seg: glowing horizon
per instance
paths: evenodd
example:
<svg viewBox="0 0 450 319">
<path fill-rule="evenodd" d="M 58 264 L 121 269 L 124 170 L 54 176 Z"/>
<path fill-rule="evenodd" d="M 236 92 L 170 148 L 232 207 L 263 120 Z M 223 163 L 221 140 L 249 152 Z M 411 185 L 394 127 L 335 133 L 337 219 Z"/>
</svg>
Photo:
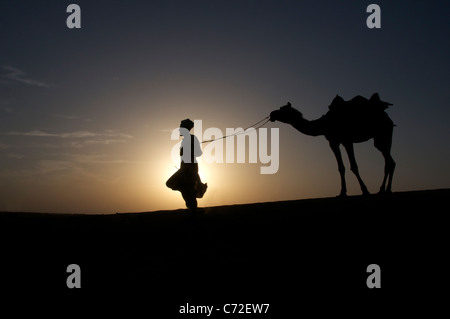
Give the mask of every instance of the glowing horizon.
<svg viewBox="0 0 450 319">
<path fill-rule="evenodd" d="M 377 91 L 383 99 L 395 104 L 386 111 L 396 125 L 394 129 L 392 154 L 397 164 L 393 186 L 394 191 L 450 187 L 448 114 L 448 100 L 450 43 L 441 35 L 448 31 L 447 2 L 439 1 L 430 6 L 417 3 L 406 9 L 400 4 L 382 1 L 378 3 L 383 11 L 382 29 L 373 30 L 366 27 L 366 5 L 351 2 L 335 3 L 311 1 L 265 2 L 180 2 L 172 3 L 138 2 L 128 5 L 124 2 L 77 1 L 82 13 L 82 29 L 68 29 L 65 24 L 67 5 L 56 1 L 46 5 L 18 1 L 2 4 L 0 9 L 2 53 L 0 61 L 0 211 L 28 211 L 74 213 L 137 212 L 185 208 L 181 194 L 166 188 L 165 182 L 175 170 L 171 155 L 175 143 L 169 134 L 184 119 L 201 120 L 204 128 L 239 128 L 254 123 L 289 101 L 308 119 L 317 119 L 328 111 L 328 106 L 337 93 L 347 100 L 357 95 L 369 97 Z M 260 175 L 261 163 L 200 163 L 199 170 L 203 181 L 208 183 L 208 191 L 199 202 L 199 207 L 334 196 L 339 193 L 340 182 L 335 159 L 325 138 L 305 136 L 286 123 L 267 123 L 266 128 L 279 128 L 279 167 L 276 174 Z M 361 176 L 372 193 L 377 192 L 383 178 L 384 160 L 370 142 L 354 145 Z M 359 186 L 344 155 L 349 195 L 360 194 Z M 423 14 L 423 23 L 418 23 L 412 18 Z"/>
</svg>

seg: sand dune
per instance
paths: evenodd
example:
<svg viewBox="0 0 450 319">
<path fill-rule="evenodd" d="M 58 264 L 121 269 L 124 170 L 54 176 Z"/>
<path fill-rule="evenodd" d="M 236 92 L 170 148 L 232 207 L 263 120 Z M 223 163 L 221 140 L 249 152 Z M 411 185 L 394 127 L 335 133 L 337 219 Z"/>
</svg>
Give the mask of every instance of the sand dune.
<svg viewBox="0 0 450 319">
<path fill-rule="evenodd" d="M 188 302 L 206 305 L 219 305 L 230 302 L 245 303 L 270 303 L 270 314 L 277 319 L 280 312 L 296 314 L 299 310 L 317 303 L 338 305 L 341 309 L 360 307 L 383 309 L 390 307 L 400 310 L 412 303 L 420 304 L 436 291 L 447 271 L 447 238 L 444 221 L 448 208 L 449 189 L 424 191 L 401 192 L 383 196 L 314 199 L 202 208 L 196 220 L 191 220 L 189 212 L 184 210 L 106 215 L 74 215 L 0 212 L 0 228 L 2 245 L 1 288 L 12 296 L 16 293 L 31 292 L 35 297 L 50 294 L 70 298 L 115 296 L 120 298 L 145 299 L 149 313 L 162 313 L 159 318 L 175 318 L 180 306 Z M 81 267 L 81 289 L 69 289 L 66 285 L 66 266 L 74 263 Z M 369 289 L 366 284 L 367 268 L 371 264 L 378 264 L 381 269 L 381 289 Z M 318 312 L 331 309 L 318 307 Z"/>
</svg>

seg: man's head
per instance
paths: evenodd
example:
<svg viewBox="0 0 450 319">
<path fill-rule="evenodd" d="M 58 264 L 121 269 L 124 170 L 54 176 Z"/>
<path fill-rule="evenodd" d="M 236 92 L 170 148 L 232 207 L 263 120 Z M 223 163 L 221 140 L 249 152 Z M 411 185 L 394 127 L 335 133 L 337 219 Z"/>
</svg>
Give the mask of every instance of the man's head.
<svg viewBox="0 0 450 319">
<path fill-rule="evenodd" d="M 180 124 L 180 128 L 184 128 L 188 130 L 189 132 L 194 126 L 194 122 L 189 119 L 186 119 L 182 120 Z"/>
</svg>

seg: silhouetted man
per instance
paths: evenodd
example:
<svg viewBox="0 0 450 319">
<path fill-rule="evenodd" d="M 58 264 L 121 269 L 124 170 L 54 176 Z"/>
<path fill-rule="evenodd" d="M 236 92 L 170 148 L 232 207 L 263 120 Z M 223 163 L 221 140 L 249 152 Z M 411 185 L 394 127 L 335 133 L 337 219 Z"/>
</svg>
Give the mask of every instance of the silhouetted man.
<svg viewBox="0 0 450 319">
<path fill-rule="evenodd" d="M 186 202 L 186 206 L 194 212 L 197 207 L 197 202 L 196 198 L 202 198 L 207 188 L 207 183 L 203 184 L 198 173 L 198 164 L 196 158 L 202 155 L 200 144 L 196 136 L 190 133 L 190 130 L 194 127 L 194 123 L 189 118 L 181 121 L 179 132 L 183 139 L 181 143 L 180 153 L 181 161 L 180 168 L 176 173 L 172 175 L 166 183 L 166 186 L 174 190 L 179 190 L 182 194 L 183 198 Z"/>
</svg>

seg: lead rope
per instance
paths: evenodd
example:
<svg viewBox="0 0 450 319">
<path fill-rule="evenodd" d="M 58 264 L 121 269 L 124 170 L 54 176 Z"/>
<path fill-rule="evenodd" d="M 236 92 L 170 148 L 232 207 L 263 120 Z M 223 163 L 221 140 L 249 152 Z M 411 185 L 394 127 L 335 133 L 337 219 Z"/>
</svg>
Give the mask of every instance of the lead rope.
<svg viewBox="0 0 450 319">
<path fill-rule="evenodd" d="M 253 130 L 256 130 L 266 124 L 270 121 L 270 116 L 268 116 L 263 119 L 255 123 L 256 124 L 251 125 L 239 132 L 221 137 L 219 138 L 202 141 L 201 144 L 206 143 L 212 142 L 218 140 L 228 138 L 228 137 L 240 135 L 246 133 L 245 131 L 250 128 L 253 128 Z M 191 145 L 193 145 L 193 140 L 192 138 Z M 260 124 L 259 126 L 255 127 L 253 127 L 257 125 Z M 178 171 L 178 167 L 176 166 L 175 167 Z M 193 154 L 193 150 L 192 149 L 191 154 Z M 259 123 L 264 122 L 261 124 Z"/>
<path fill-rule="evenodd" d="M 249 126 L 244 129 L 241 130 L 243 131 L 236 132 L 232 134 L 213 139 L 202 141 L 201 144 L 216 141 L 221 139 L 225 139 L 229 137 L 234 136 L 240 135 L 248 132 L 245 131 L 253 127 L 253 130 L 257 130 L 259 128 L 263 126 L 268 122 L 270 121 L 270 116 L 268 116 L 254 124 Z M 259 124 L 260 124 L 259 126 L 255 126 Z M 262 124 L 259 123 L 263 122 Z"/>
</svg>

